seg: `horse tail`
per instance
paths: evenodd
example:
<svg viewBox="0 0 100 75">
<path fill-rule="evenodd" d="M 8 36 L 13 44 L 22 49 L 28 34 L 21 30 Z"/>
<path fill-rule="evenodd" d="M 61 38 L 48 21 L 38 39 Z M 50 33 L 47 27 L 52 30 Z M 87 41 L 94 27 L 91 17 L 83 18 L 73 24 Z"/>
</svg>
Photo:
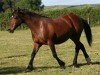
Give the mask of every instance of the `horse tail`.
<svg viewBox="0 0 100 75">
<path fill-rule="evenodd" d="M 83 19 L 82 18 L 83 24 L 83 25 L 86 36 L 89 46 L 91 46 L 92 42 L 92 34 L 91 29 L 87 21 Z"/>
</svg>

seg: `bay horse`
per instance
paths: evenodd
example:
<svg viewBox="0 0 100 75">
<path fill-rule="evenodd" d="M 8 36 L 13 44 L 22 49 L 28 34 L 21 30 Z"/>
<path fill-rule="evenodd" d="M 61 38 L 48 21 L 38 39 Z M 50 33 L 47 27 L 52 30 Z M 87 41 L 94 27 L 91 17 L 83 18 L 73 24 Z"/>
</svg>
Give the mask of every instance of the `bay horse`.
<svg viewBox="0 0 100 75">
<path fill-rule="evenodd" d="M 32 71 L 33 69 L 33 63 L 35 56 L 39 49 L 42 45 L 47 45 L 49 46 L 53 56 L 57 61 L 61 68 L 65 68 L 65 64 L 58 56 L 55 49 L 55 44 L 60 44 L 64 42 L 69 39 L 70 39 L 74 42 L 76 47 L 75 48 L 75 54 L 73 62 L 73 66 L 76 66 L 77 68 L 77 59 L 80 48 L 81 49 L 84 55 L 88 65 L 89 64 L 91 63 L 91 59 L 89 57 L 89 55 L 88 55 L 84 46 L 80 41 L 80 37 L 83 30 L 84 29 L 86 36 L 88 44 L 91 46 L 92 42 L 92 33 L 89 25 L 86 20 L 85 20 L 82 18 L 78 16 L 73 13 L 70 13 L 66 15 L 62 16 L 59 17 L 55 19 L 51 19 L 47 17 L 31 12 L 23 9 L 17 9 L 13 11 L 12 16 L 12 17 L 9 22 L 9 27 L 8 31 L 11 33 L 13 33 L 15 29 L 23 23 L 25 23 L 30 29 L 32 34 L 32 38 L 34 42 L 34 47 L 32 52 L 30 61 L 28 67 L 27 66 L 26 71 Z"/>
</svg>

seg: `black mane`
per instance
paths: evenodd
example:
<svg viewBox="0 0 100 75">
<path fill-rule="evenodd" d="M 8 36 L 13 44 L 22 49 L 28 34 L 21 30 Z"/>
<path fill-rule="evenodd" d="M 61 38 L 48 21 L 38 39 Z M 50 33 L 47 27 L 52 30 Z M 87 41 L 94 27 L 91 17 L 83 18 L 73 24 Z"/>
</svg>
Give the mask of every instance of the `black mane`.
<svg viewBox="0 0 100 75">
<path fill-rule="evenodd" d="M 30 16 L 36 16 L 48 18 L 50 17 L 44 16 L 42 15 L 28 10 L 26 9 L 20 9 L 20 12 L 24 14 L 28 14 Z"/>
</svg>

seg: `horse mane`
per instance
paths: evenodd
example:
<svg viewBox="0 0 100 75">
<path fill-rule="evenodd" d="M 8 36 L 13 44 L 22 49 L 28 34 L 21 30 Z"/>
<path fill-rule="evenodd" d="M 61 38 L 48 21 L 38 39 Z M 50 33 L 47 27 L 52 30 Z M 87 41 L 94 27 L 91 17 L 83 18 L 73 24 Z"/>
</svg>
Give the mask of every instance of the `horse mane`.
<svg viewBox="0 0 100 75">
<path fill-rule="evenodd" d="M 35 12 L 30 11 L 26 9 L 20 9 L 20 12 L 24 14 L 28 14 L 31 18 L 31 16 L 35 16 L 42 17 L 49 18 L 49 17 L 39 14 Z"/>
</svg>

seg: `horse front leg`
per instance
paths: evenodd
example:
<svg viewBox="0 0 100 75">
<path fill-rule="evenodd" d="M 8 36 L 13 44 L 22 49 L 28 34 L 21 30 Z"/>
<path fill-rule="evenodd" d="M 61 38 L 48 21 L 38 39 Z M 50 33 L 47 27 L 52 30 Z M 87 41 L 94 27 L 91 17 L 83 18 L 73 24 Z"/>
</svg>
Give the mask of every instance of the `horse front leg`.
<svg viewBox="0 0 100 75">
<path fill-rule="evenodd" d="M 48 44 L 49 45 L 52 52 L 53 57 L 55 58 L 62 69 L 66 68 L 65 67 L 65 63 L 61 60 L 58 58 L 55 48 L 54 43 L 51 41 L 49 41 Z"/>
<path fill-rule="evenodd" d="M 30 61 L 26 70 L 26 72 L 29 72 L 33 70 L 33 62 L 37 52 L 38 52 L 39 48 L 43 45 L 37 44 L 39 43 L 34 43 L 34 48 L 32 52 Z"/>
</svg>

